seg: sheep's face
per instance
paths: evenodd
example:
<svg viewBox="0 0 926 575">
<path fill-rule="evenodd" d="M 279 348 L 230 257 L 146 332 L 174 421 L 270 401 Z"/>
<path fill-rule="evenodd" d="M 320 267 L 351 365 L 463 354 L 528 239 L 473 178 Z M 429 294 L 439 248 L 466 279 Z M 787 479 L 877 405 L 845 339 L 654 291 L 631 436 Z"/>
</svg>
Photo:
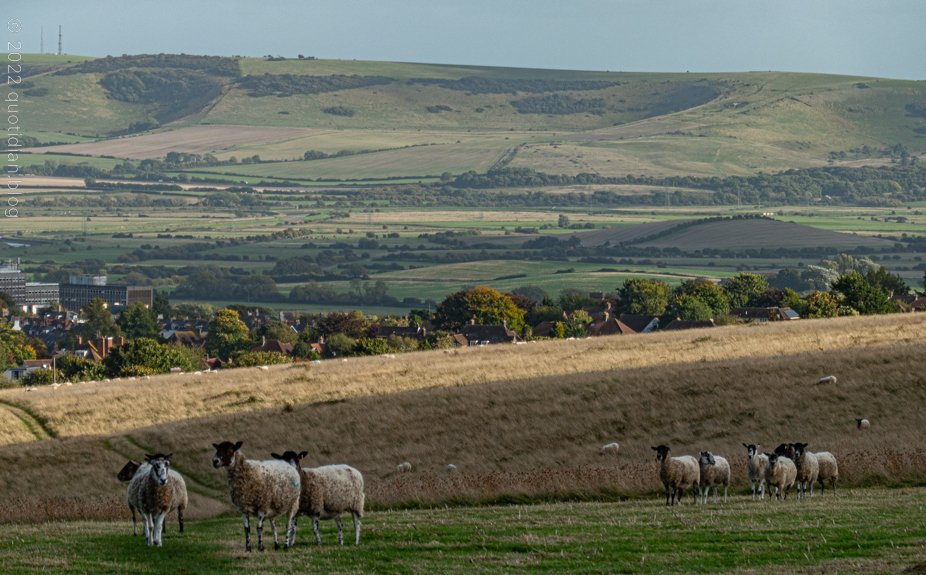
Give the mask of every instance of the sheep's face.
<svg viewBox="0 0 926 575">
<path fill-rule="evenodd" d="M 743 442 L 743 446 L 747 448 L 747 455 L 748 459 L 752 459 L 757 453 L 759 444 L 752 444 L 748 445 Z"/>
<path fill-rule="evenodd" d="M 668 458 L 668 452 L 671 450 L 668 446 L 661 445 L 657 447 L 652 447 L 653 450 L 656 451 L 656 460 L 661 462 Z"/>
<path fill-rule="evenodd" d="M 768 463 L 769 467 L 774 468 L 778 461 L 779 455 L 779 454 L 773 452 L 773 453 L 769 454 L 765 454 L 768 456 Z"/>
<path fill-rule="evenodd" d="M 169 470 L 172 454 L 165 455 L 161 454 L 154 455 L 146 455 L 146 462 L 152 466 L 152 472 L 159 485 L 166 485 L 169 478 Z"/>
<path fill-rule="evenodd" d="M 699 463 L 703 465 L 714 465 L 715 461 L 714 457 L 710 451 L 706 451 L 700 453 Z"/>
<path fill-rule="evenodd" d="M 234 444 L 226 441 L 219 444 L 213 444 L 216 451 L 212 461 L 214 467 L 218 468 L 231 465 L 233 461 L 235 453 L 239 450 L 243 443 L 240 441 Z"/>
<path fill-rule="evenodd" d="M 297 454 L 295 451 L 286 451 L 281 455 L 274 453 L 271 454 L 274 459 L 280 460 L 284 461 L 288 463 L 298 470 L 299 468 L 299 461 L 308 455 L 307 450 Z"/>
<path fill-rule="evenodd" d="M 783 443 L 778 446 L 774 451 L 775 454 L 779 456 L 784 456 L 790 459 L 793 459 L 795 452 L 795 444 L 787 443 Z"/>
<path fill-rule="evenodd" d="M 118 480 L 123 482 L 130 481 L 134 477 L 141 465 L 140 463 L 134 460 L 130 460 L 118 473 L 117 476 Z"/>
<path fill-rule="evenodd" d="M 806 447 L 809 445 L 805 443 L 795 443 L 793 445 L 794 453 L 796 457 L 801 457 L 805 453 Z"/>
</svg>

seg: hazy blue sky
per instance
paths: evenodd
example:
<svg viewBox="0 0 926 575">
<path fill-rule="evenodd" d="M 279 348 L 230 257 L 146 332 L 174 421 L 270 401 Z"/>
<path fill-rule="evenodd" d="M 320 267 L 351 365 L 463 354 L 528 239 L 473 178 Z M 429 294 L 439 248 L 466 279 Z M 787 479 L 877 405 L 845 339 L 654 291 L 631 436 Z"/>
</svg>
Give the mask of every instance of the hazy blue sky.
<svg viewBox="0 0 926 575">
<path fill-rule="evenodd" d="M 778 70 L 926 79 L 926 0 L 398 0 L 178 1 L 138 2 L 93 0 L 4 2 L 4 19 L 19 18 L 25 27 L 15 38 L 24 40 L 24 51 L 38 51 L 40 25 L 45 28 L 45 52 L 55 51 L 58 25 L 63 25 L 65 53 L 97 56 L 146 53 L 178 53 L 257 56 L 269 54 L 293 57 L 300 54 L 329 58 L 619 71 L 727 71 Z"/>
</svg>

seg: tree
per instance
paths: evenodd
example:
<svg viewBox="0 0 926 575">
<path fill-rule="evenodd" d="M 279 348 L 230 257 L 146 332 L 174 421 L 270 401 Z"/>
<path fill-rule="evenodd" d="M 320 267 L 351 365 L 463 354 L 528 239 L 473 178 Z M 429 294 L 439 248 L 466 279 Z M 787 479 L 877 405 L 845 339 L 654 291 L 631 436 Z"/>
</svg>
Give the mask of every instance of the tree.
<svg viewBox="0 0 926 575">
<path fill-rule="evenodd" d="M 186 355 L 171 347 L 148 338 L 139 338 L 112 349 L 102 362 L 108 373 L 112 377 L 151 375 L 169 372 L 172 367 L 178 367 L 184 371 L 193 371 L 195 366 Z M 210 328 L 210 340 L 213 335 Z"/>
<path fill-rule="evenodd" d="M 842 304 L 853 308 L 864 315 L 891 313 L 896 310 L 888 299 L 888 295 L 877 287 L 870 284 L 865 277 L 857 272 L 852 272 L 841 277 L 833 286 L 833 291 L 841 293 L 844 297 Z"/>
<path fill-rule="evenodd" d="M 389 350 L 389 345 L 386 340 L 373 338 L 360 338 L 354 345 L 351 351 L 353 355 L 361 356 L 370 355 L 381 355 L 387 353 Z"/>
<path fill-rule="evenodd" d="M 65 380 L 60 370 L 44 369 L 45 368 L 31 371 L 21 378 L 22 385 L 27 387 L 41 385 L 49 385 L 55 382 L 56 378 L 58 382 L 66 381 Z"/>
<path fill-rule="evenodd" d="M 769 286 L 767 278 L 763 275 L 746 273 L 741 273 L 731 278 L 726 279 L 721 283 L 722 287 L 726 291 L 731 308 L 753 306 L 762 297 Z"/>
<path fill-rule="evenodd" d="M 324 355 L 327 357 L 345 357 L 350 356 L 356 340 L 342 333 L 336 333 L 327 339 L 324 349 Z"/>
<path fill-rule="evenodd" d="M 347 336 L 353 340 L 362 336 L 370 325 L 360 310 L 355 310 L 349 313 L 332 312 L 326 318 L 320 321 L 316 329 L 318 335 L 324 336 L 328 339 L 335 334 L 342 334 Z"/>
<path fill-rule="evenodd" d="M 784 298 L 784 293 L 781 289 L 775 288 L 769 288 L 764 293 L 764 294 L 755 301 L 756 307 L 781 307 L 783 306 L 782 302 Z"/>
<path fill-rule="evenodd" d="M 719 286 L 708 280 L 684 280 L 675 292 L 680 296 L 685 295 L 690 296 L 695 298 L 707 305 L 711 312 L 710 315 L 719 314 L 727 314 L 730 310 L 729 301 L 726 292 Z"/>
<path fill-rule="evenodd" d="M 560 214 L 558 220 L 558 227 L 563 228 L 569 228 L 570 224 L 570 219 L 566 216 L 562 214 Z"/>
<path fill-rule="evenodd" d="M 598 305 L 598 300 L 589 296 L 586 292 L 572 288 L 567 288 L 562 291 L 560 296 L 557 300 L 557 305 L 564 311 L 568 313 L 587 307 L 593 307 Z"/>
<path fill-rule="evenodd" d="M 89 360 L 73 355 L 65 355 L 58 358 L 56 362 L 59 370 L 69 382 L 101 380 L 106 377 L 106 370 L 104 366 Z"/>
<path fill-rule="evenodd" d="M 463 290 L 450 295 L 438 306 L 434 319 L 439 329 L 450 330 L 458 330 L 473 318 L 477 324 L 488 325 L 499 325 L 506 321 L 509 329 L 519 332 L 523 326 L 524 312 L 516 307 L 514 303 L 506 296 L 486 286 L 479 286 L 468 290 Z"/>
<path fill-rule="evenodd" d="M 672 288 L 660 279 L 628 278 L 618 290 L 619 295 L 618 310 L 623 313 L 649 315 L 663 315 L 672 297 Z"/>
<path fill-rule="evenodd" d="M 249 367 L 290 363 L 293 361 L 278 352 L 243 352 L 237 355 L 233 358 L 233 362 L 222 365 L 227 368 L 240 367 Z"/>
<path fill-rule="evenodd" d="M 542 303 L 544 299 L 549 295 L 546 291 L 539 287 L 534 285 L 528 285 L 513 289 L 512 292 L 521 296 L 529 298 L 533 301 L 538 304 Z"/>
<path fill-rule="evenodd" d="M 685 321 L 706 321 L 712 318 L 712 310 L 710 306 L 699 298 L 695 296 L 683 294 L 675 298 L 671 305 L 668 308 L 666 313 L 669 317 L 663 318 L 667 322 L 661 325 L 667 325 L 670 321 L 676 317 Z"/>
<path fill-rule="evenodd" d="M 17 307 L 15 301 L 12 296 L 8 293 L 0 290 L 0 307 L 7 309 L 13 309 Z"/>
<path fill-rule="evenodd" d="M 810 319 L 817 318 L 825 318 L 836 317 L 838 313 L 839 305 L 837 298 L 829 292 L 815 291 L 807 297 L 803 310 L 802 317 Z"/>
<path fill-rule="evenodd" d="M 299 334 L 288 325 L 279 321 L 267 321 L 257 330 L 256 339 L 258 342 L 262 336 L 268 339 L 278 340 L 285 343 L 294 344 L 297 342 Z"/>
<path fill-rule="evenodd" d="M 155 292 L 152 310 L 156 317 L 160 316 L 165 319 L 171 317 L 172 311 L 168 297 L 161 292 Z"/>
<path fill-rule="evenodd" d="M 521 310 L 527 315 L 537 306 L 534 300 L 528 297 L 515 293 L 507 293 L 503 295 L 508 297 L 517 308 Z"/>
<path fill-rule="evenodd" d="M 911 289 L 900 276 L 889 273 L 883 266 L 878 266 L 877 268 L 868 270 L 865 274 L 865 279 L 870 285 L 879 289 L 886 294 L 901 295 L 906 295 L 910 293 Z"/>
<path fill-rule="evenodd" d="M 235 311 L 224 309 L 218 311 L 213 319 L 209 322 L 206 349 L 207 353 L 215 357 L 226 358 L 231 357 L 234 353 L 248 349 L 252 344 L 248 334 L 248 327 L 238 319 L 238 315 Z"/>
<path fill-rule="evenodd" d="M 105 304 L 100 298 L 94 298 L 90 303 L 81 308 L 81 317 L 84 321 L 83 325 L 83 329 L 87 332 L 92 335 L 99 333 L 102 336 L 118 336 L 120 333 L 120 329 L 115 323 L 110 312 L 106 309 Z"/>
<path fill-rule="evenodd" d="M 294 346 L 292 352 L 292 357 L 300 359 L 315 360 L 320 358 L 317 352 L 313 349 L 311 347 L 309 343 L 302 341 L 298 341 Z"/>
<path fill-rule="evenodd" d="M 148 338 L 152 339 L 156 338 L 158 334 L 157 320 L 153 311 L 148 309 L 141 301 L 135 301 L 124 309 L 116 322 L 123 334 L 128 339 Z"/>
</svg>

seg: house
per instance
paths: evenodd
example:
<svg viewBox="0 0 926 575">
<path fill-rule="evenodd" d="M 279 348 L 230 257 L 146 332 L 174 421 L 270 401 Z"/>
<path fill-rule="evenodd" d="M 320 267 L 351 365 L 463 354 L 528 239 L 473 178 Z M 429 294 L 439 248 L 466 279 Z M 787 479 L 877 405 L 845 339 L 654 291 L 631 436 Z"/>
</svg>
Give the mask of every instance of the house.
<svg viewBox="0 0 926 575">
<path fill-rule="evenodd" d="M 189 348 L 203 346 L 205 342 L 204 338 L 192 331 L 174 331 L 167 339 L 167 343 L 177 343 Z"/>
<path fill-rule="evenodd" d="M 274 339 L 268 339 L 265 337 L 261 337 L 261 342 L 248 349 L 248 352 L 274 352 L 279 353 L 285 357 L 289 357 L 292 355 L 293 347 L 291 344 Z"/>
<path fill-rule="evenodd" d="M 751 320 L 757 322 L 768 322 L 772 316 L 776 317 L 776 321 L 787 321 L 800 319 L 799 314 L 789 307 L 780 308 L 776 307 L 739 307 L 731 309 L 730 314 L 745 320 Z"/>
<path fill-rule="evenodd" d="M 623 314 L 619 317 L 619 321 L 626 325 L 638 333 L 649 333 L 658 328 L 659 322 L 659 316 L 651 315 Z"/>
<path fill-rule="evenodd" d="M 551 337 L 551 332 L 557 322 L 551 321 L 544 321 L 539 324 L 533 328 L 531 333 L 532 337 Z"/>
<path fill-rule="evenodd" d="M 84 341 L 83 336 L 77 335 L 77 343 L 70 354 L 92 361 L 99 363 L 107 356 L 111 348 L 124 345 L 124 338 L 120 336 L 116 338 L 110 337 L 97 337 L 92 340 Z"/>
<path fill-rule="evenodd" d="M 587 334 L 592 337 L 611 335 L 623 335 L 636 334 L 637 332 L 616 318 L 610 316 L 609 312 L 604 312 L 602 319 L 592 321 L 586 328 Z"/>
<path fill-rule="evenodd" d="M 703 321 L 681 320 L 677 318 L 662 328 L 663 331 L 696 329 L 717 327 L 713 320 L 714 319 Z"/>
<path fill-rule="evenodd" d="M 28 373 L 36 370 L 45 369 L 52 370 L 54 365 L 52 359 L 40 359 L 38 360 L 25 360 L 20 366 L 7 369 L 4 373 L 6 377 L 12 380 L 16 380 L 20 379 Z"/>
<path fill-rule="evenodd" d="M 398 327 L 400 326 L 380 326 L 376 333 L 375 338 L 380 339 L 386 339 L 394 335 L 423 341 L 426 335 L 426 329 L 420 326 Z"/>
<path fill-rule="evenodd" d="M 888 298 L 900 311 L 905 312 L 907 311 L 914 312 L 922 311 L 926 310 L 926 297 L 922 297 L 915 295 L 892 295 Z"/>
<path fill-rule="evenodd" d="M 475 320 L 471 320 L 470 323 L 465 325 L 459 330 L 458 334 L 463 336 L 466 340 L 469 346 L 484 345 L 517 342 L 522 341 L 517 333 L 507 328 L 507 322 L 503 320 L 503 325 L 476 325 Z"/>
</svg>

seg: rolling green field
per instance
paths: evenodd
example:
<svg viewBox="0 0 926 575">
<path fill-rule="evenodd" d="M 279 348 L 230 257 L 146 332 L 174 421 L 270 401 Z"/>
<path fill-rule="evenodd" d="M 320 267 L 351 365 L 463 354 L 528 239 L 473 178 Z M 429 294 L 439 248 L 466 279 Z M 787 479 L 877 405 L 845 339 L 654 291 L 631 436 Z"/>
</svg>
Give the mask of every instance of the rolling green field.
<svg viewBox="0 0 926 575">
<path fill-rule="evenodd" d="M 369 512 L 365 515 L 360 547 L 337 547 L 333 523 L 321 522 L 322 548 L 315 547 L 306 517 L 301 519 L 295 549 L 246 554 L 240 519 L 236 515 L 201 521 L 188 520 L 182 535 L 171 520 L 162 548 L 146 548 L 143 537 L 132 537 L 130 522 L 58 522 L 35 525 L 5 525 L 0 540 L 0 558 L 7 573 L 65 572 L 122 573 L 296 573 L 308 570 L 344 573 L 577 572 L 656 573 L 791 572 L 896 573 L 926 560 L 926 525 L 920 512 L 925 495 L 924 488 L 844 490 L 838 500 L 814 498 L 808 501 L 752 502 L 739 493 L 727 505 L 664 507 L 659 497 L 616 503 L 561 503 L 491 507 Z M 345 523 L 345 535 L 352 532 L 349 518 Z M 265 542 L 272 540 L 265 525 Z"/>
</svg>

